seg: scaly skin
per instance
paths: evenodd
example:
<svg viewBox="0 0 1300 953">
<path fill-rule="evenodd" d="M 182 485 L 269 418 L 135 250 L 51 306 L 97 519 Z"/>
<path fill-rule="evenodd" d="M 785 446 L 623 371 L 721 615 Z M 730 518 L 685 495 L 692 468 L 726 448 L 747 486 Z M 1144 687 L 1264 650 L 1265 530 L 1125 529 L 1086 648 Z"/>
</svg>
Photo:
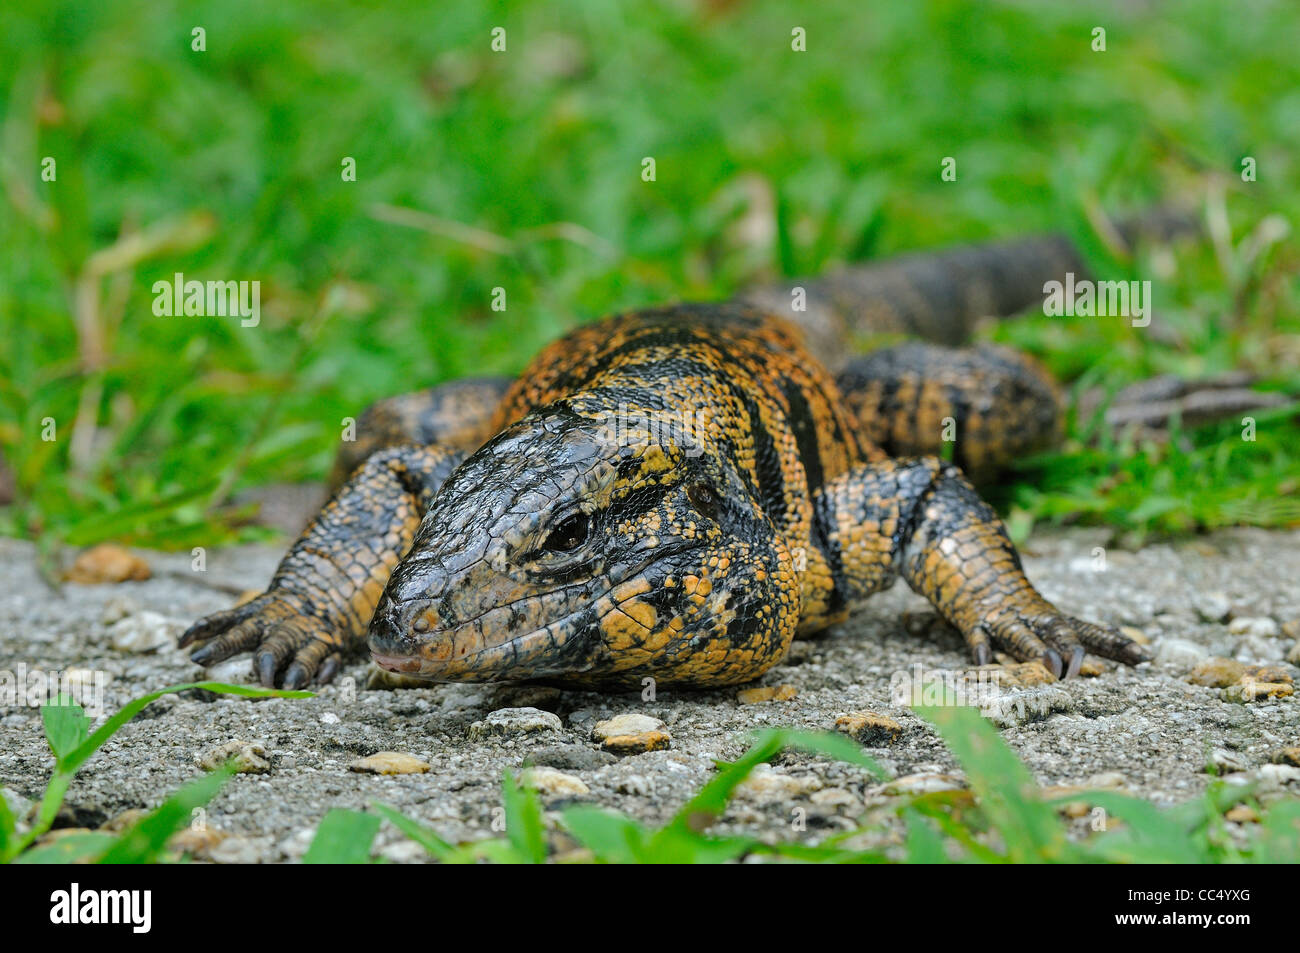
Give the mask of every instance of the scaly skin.
<svg viewBox="0 0 1300 953">
<path fill-rule="evenodd" d="M 1011 461 L 1051 447 L 1059 440 L 1064 409 L 1058 389 L 1042 367 L 1027 356 L 1003 347 L 983 344 L 975 348 L 952 348 L 920 342 L 909 342 L 851 360 L 836 377 L 837 386 L 860 423 L 863 435 L 892 456 L 943 454 L 945 429 L 951 429 L 951 460 L 976 484 L 987 482 Z"/>
<path fill-rule="evenodd" d="M 1086 650 L 1135 664 L 1144 651 L 1114 631 L 1062 613 L 1033 589 L 999 520 L 954 465 L 922 452 L 943 442 L 931 429 L 947 415 L 958 421 L 961 459 L 992 468 L 1044 434 L 1007 435 L 1031 419 L 1055 427 L 1055 391 L 1032 365 L 1001 352 L 948 353 L 934 348 L 896 350 L 845 368 L 840 385 L 803 348 L 798 330 L 759 308 L 735 303 L 678 306 L 629 314 L 577 329 L 542 352 L 488 416 L 485 403 L 470 401 L 453 448 L 402 443 L 369 454 L 288 554 L 265 595 L 244 606 L 200 620 L 181 643 L 204 642 L 195 659 L 207 663 L 250 649 L 263 683 L 296 686 L 334 674 L 341 651 L 360 645 L 368 627 L 370 654 L 384 668 L 444 681 L 538 680 L 568 686 L 636 687 L 648 676 L 662 685 L 715 686 L 750 681 L 783 658 L 795 635 L 818 632 L 900 576 L 961 631 L 978 663 L 998 648 L 1020 659 L 1040 659 L 1059 676 L 1075 674 Z M 386 412 L 370 416 L 359 437 L 373 447 L 430 431 Z M 986 254 L 983 267 L 1006 275 L 1009 264 Z M 917 454 L 893 458 L 876 441 Z M 411 399 L 441 406 L 437 393 Z"/>
</svg>

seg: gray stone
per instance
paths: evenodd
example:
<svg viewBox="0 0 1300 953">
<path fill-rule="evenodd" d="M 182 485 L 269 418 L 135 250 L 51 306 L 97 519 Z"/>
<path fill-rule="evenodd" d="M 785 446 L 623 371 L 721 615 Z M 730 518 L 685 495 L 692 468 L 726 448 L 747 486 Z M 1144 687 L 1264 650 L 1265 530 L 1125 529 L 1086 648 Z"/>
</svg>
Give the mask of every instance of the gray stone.
<svg viewBox="0 0 1300 953">
<path fill-rule="evenodd" d="M 563 731 L 563 724 L 556 714 L 525 706 L 524 708 L 505 708 L 491 712 L 486 719 L 474 723 L 469 727 L 468 736 L 471 740 L 481 740 L 495 736 L 516 736 Z"/>
<path fill-rule="evenodd" d="M 1228 627 L 1229 634 L 1253 636 L 1261 638 L 1272 638 L 1280 635 L 1280 627 L 1274 619 L 1261 616 L 1233 618 Z"/>
<path fill-rule="evenodd" d="M 149 653 L 173 647 L 184 626 L 156 612 L 145 610 L 121 618 L 108 628 L 108 637 L 111 647 L 121 652 Z"/>
<path fill-rule="evenodd" d="M 1207 648 L 1191 640 L 1169 637 L 1163 637 L 1156 642 L 1156 661 L 1178 667 L 1189 668 L 1210 654 Z"/>
<path fill-rule="evenodd" d="M 571 770 L 588 770 L 615 763 L 618 759 L 613 755 L 602 750 L 576 744 L 540 747 L 532 750 L 527 755 L 527 762 L 534 765 Z"/>
</svg>

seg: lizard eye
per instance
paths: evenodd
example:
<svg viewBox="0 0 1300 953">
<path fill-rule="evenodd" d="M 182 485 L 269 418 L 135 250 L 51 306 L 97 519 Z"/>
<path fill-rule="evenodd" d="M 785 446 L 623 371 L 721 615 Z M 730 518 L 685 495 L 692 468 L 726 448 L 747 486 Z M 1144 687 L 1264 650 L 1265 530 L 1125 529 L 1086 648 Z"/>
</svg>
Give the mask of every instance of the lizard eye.
<svg viewBox="0 0 1300 953">
<path fill-rule="evenodd" d="M 542 546 L 544 550 L 555 553 L 564 553 L 571 552 L 583 544 L 589 536 L 590 520 L 586 512 L 576 512 L 566 518 L 548 534 Z"/>
<path fill-rule="evenodd" d="M 698 483 L 688 487 L 687 495 L 692 504 L 705 516 L 712 518 L 716 517 L 719 500 L 717 494 L 708 484 Z"/>
</svg>

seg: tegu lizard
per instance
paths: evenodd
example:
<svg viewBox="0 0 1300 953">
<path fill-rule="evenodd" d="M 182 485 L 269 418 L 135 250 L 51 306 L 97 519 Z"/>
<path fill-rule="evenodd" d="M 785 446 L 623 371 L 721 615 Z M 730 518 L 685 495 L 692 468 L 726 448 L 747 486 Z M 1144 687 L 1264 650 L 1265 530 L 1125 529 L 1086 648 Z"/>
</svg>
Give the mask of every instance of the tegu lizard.
<svg viewBox="0 0 1300 953">
<path fill-rule="evenodd" d="M 517 379 L 458 382 L 383 401 L 361 416 L 357 440 L 341 450 L 336 492 L 285 556 L 264 595 L 196 622 L 180 639 L 203 665 L 249 650 L 262 683 L 295 687 L 332 678 L 346 654 L 365 645 L 382 668 L 449 683 L 530 680 L 575 687 L 637 688 L 647 676 L 661 685 L 704 687 L 749 682 L 783 659 L 796 636 L 816 634 L 901 577 L 960 632 L 977 664 L 999 652 L 1043 663 L 1060 677 L 1077 674 L 1086 651 L 1132 664 L 1148 656 L 1109 625 L 1082 620 L 1049 602 L 1031 584 L 1003 524 L 962 470 L 983 475 L 1053 441 L 1061 408 L 1055 386 L 1032 361 L 1009 350 L 908 343 L 842 362 L 853 336 L 873 331 L 906 332 L 956 345 L 981 315 L 1013 313 L 1041 300 L 1044 282 L 1086 269 L 1068 241 L 1051 236 L 913 257 L 750 293 L 734 302 L 656 307 L 581 326 L 544 350 Z"/>
</svg>

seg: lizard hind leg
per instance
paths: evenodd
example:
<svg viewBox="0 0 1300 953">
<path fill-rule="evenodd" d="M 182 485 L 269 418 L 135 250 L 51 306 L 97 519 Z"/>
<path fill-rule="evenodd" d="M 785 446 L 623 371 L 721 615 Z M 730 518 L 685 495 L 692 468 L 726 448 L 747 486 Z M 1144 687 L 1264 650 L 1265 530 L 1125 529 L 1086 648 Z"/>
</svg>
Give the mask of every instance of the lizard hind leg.
<svg viewBox="0 0 1300 953">
<path fill-rule="evenodd" d="M 929 455 L 949 456 L 975 484 L 984 483 L 1019 457 L 1051 447 L 1060 437 L 1062 402 L 1056 385 L 1034 360 L 1011 349 L 990 345 L 958 349 L 920 342 L 909 342 L 884 348 L 850 361 L 837 377 L 837 385 L 860 424 L 861 436 L 894 457 Z"/>
</svg>

